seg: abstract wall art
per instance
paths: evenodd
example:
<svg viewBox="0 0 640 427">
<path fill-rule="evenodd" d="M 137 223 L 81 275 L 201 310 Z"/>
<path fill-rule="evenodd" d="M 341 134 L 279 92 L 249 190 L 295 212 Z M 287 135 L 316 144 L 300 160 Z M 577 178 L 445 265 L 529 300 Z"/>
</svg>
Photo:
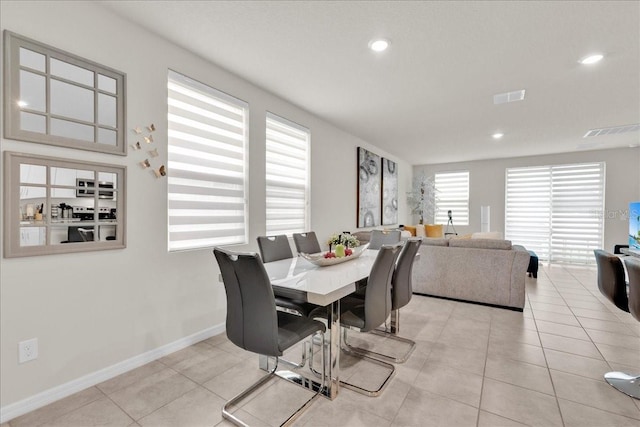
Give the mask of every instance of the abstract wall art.
<svg viewBox="0 0 640 427">
<path fill-rule="evenodd" d="M 381 178 L 382 174 L 381 161 L 381 157 L 361 147 L 357 147 L 357 161 L 358 173 L 357 190 L 358 194 L 357 203 L 357 228 L 377 226 L 381 224 L 380 218 L 381 208 Z"/>
<path fill-rule="evenodd" d="M 392 225 L 397 224 L 398 220 L 398 172 L 396 163 L 386 158 L 382 158 L 382 209 L 381 213 L 382 217 L 382 225 Z"/>
</svg>

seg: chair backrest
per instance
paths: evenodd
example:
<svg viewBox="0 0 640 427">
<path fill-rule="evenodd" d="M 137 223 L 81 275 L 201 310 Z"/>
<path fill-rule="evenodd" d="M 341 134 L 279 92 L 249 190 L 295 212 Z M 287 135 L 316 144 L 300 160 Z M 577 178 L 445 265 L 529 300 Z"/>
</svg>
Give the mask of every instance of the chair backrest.
<svg viewBox="0 0 640 427">
<path fill-rule="evenodd" d="M 321 252 L 321 249 L 317 238 L 315 232 L 311 231 L 312 232 L 300 233 L 294 233 L 293 237 L 297 252 L 311 254 Z"/>
<path fill-rule="evenodd" d="M 383 324 L 391 313 L 391 281 L 396 261 L 401 251 L 401 244 L 398 243 L 394 245 L 384 245 L 380 248 L 371 270 L 368 280 L 364 306 L 364 326 L 361 332 L 365 332 L 374 329 Z"/>
<path fill-rule="evenodd" d="M 257 240 L 263 262 L 270 262 L 293 257 L 293 255 L 286 235 L 277 235 L 275 236 L 261 236 L 257 237 Z"/>
<path fill-rule="evenodd" d="M 372 230 L 368 249 L 380 249 L 382 245 L 391 245 L 397 243 L 401 241 L 401 230 Z"/>
<path fill-rule="evenodd" d="M 215 248 L 214 253 L 221 272 L 226 293 L 227 303 L 226 332 L 229 339 L 236 345 L 248 351 L 271 356 L 281 356 L 278 346 L 278 325 L 276 309 L 273 291 L 268 276 L 258 255 L 254 253 L 237 253 Z"/>
<path fill-rule="evenodd" d="M 625 258 L 624 262 L 625 262 L 629 279 L 628 303 L 629 311 L 636 320 L 640 321 L 640 258 L 630 256 Z"/>
<path fill-rule="evenodd" d="M 83 242 L 90 242 L 94 241 L 94 230 L 92 229 L 88 229 L 78 227 L 78 232 Z"/>
<path fill-rule="evenodd" d="M 626 287 L 624 268 L 620 258 L 603 250 L 594 250 L 598 273 L 597 278 L 597 282 L 600 292 L 605 296 L 619 308 L 624 311 L 629 312 L 628 299 Z"/>
<path fill-rule="evenodd" d="M 422 242 L 422 238 L 409 238 L 404 244 L 402 251 L 399 256 L 392 278 L 392 309 L 396 310 L 408 304 L 412 297 L 412 271 L 416 255 Z"/>
</svg>

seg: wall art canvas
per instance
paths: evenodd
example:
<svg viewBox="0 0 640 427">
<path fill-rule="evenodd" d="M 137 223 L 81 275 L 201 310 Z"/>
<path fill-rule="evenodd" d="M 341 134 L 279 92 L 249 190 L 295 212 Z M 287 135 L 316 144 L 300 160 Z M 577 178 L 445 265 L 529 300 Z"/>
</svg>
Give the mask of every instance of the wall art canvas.
<svg viewBox="0 0 640 427">
<path fill-rule="evenodd" d="M 357 228 L 379 226 L 380 225 L 381 201 L 381 157 L 361 147 L 358 147 L 357 155 L 358 161 L 358 179 Z"/>
<path fill-rule="evenodd" d="M 389 159 L 382 158 L 382 225 L 393 225 L 398 223 L 398 177 L 397 164 Z"/>
</svg>

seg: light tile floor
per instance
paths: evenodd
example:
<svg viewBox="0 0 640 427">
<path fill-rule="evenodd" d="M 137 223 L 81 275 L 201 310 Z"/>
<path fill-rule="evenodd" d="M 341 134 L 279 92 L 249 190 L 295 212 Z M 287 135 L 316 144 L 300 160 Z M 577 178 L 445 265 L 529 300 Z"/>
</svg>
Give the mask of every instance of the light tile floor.
<svg viewBox="0 0 640 427">
<path fill-rule="evenodd" d="M 401 335 L 417 340 L 417 347 L 408 362 L 397 366 L 396 374 L 383 394 L 377 398 L 369 398 L 342 388 L 336 400 L 319 399 L 295 424 L 301 426 L 575 426 L 640 426 L 640 401 L 623 395 L 604 382 L 602 374 L 615 369 L 637 374 L 640 370 L 640 324 L 628 314 L 620 311 L 602 297 L 597 289 L 595 269 L 543 265 L 536 280 L 527 277 L 527 298 L 524 313 L 418 296 L 401 313 Z M 222 420 L 221 409 L 224 402 L 263 374 L 257 367 L 257 357 L 236 348 L 223 334 L 204 341 L 4 424 L 0 427 L 37 426 L 225 426 L 230 424 Z M 306 398 L 306 391 L 296 386 L 277 381 L 257 398 L 246 403 L 239 411 L 253 425 L 277 425 L 284 419 L 292 404 Z M 355 381 L 370 381 L 376 377 L 369 367 L 345 357 L 343 361 L 343 378 Z M 370 342 L 376 346 L 388 346 L 387 342 Z M 356 334 L 352 334 L 355 343 L 360 342 Z"/>
</svg>

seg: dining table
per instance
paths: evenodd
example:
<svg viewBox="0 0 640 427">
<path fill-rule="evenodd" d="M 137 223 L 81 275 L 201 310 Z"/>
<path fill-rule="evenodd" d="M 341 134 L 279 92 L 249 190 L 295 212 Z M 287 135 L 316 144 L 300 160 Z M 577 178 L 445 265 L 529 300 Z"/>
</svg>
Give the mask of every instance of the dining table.
<svg viewBox="0 0 640 427">
<path fill-rule="evenodd" d="M 264 265 L 270 280 L 275 295 L 303 301 L 328 308 L 327 328 L 330 336 L 325 363 L 325 375 L 326 379 L 322 394 L 332 400 L 338 396 L 339 388 L 341 339 L 340 326 L 340 299 L 354 292 L 357 282 L 368 277 L 379 250 L 366 249 L 356 258 L 335 265 L 319 266 L 299 256 L 266 263 Z M 282 377 L 314 390 L 322 385 L 315 380 L 306 378 L 302 381 L 289 371 L 275 372 Z M 260 355 L 260 368 L 269 371 L 274 368 L 275 359 Z"/>
</svg>

